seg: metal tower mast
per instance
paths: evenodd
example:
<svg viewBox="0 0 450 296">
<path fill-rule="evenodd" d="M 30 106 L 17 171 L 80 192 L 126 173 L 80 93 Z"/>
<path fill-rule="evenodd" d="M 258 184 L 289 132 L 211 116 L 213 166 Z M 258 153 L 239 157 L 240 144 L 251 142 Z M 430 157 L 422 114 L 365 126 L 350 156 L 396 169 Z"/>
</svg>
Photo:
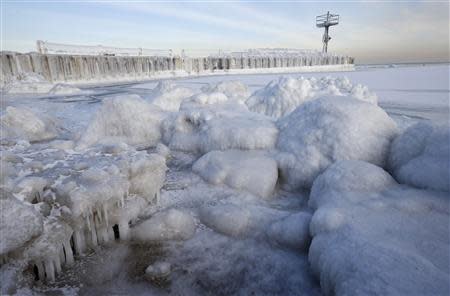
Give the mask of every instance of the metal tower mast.
<svg viewBox="0 0 450 296">
<path fill-rule="evenodd" d="M 329 27 L 332 26 L 337 25 L 339 22 L 339 15 L 335 14 L 331 14 L 328 10 L 327 14 L 321 15 L 316 17 L 316 27 L 320 28 L 324 27 L 325 29 L 323 37 L 323 49 L 322 51 L 326 53 L 327 51 L 328 45 L 328 41 L 332 39 L 331 38 L 328 33 L 329 31 Z"/>
</svg>

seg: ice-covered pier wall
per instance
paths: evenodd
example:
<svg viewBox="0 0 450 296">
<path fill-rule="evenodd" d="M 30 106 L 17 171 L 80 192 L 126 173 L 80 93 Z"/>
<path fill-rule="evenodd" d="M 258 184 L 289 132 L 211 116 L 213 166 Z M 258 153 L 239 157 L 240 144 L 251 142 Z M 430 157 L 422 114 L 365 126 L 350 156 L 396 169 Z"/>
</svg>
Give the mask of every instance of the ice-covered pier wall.
<svg viewBox="0 0 450 296">
<path fill-rule="evenodd" d="M 76 82 L 104 80 L 141 79 L 174 75 L 203 75 L 228 72 L 232 73 L 263 72 L 270 69 L 270 72 L 289 69 L 294 70 L 298 68 L 317 71 L 335 69 L 348 69 L 353 67 L 353 57 L 327 54 L 295 55 L 243 55 L 239 56 L 233 55 L 224 56 L 194 57 L 173 56 L 169 57 L 157 56 L 118 56 L 96 55 L 64 55 L 31 53 L 25 54 L 6 52 L 1 52 L 1 69 L 3 82 L 19 77 L 24 74 L 31 73 L 39 74 L 51 82 Z"/>
</svg>

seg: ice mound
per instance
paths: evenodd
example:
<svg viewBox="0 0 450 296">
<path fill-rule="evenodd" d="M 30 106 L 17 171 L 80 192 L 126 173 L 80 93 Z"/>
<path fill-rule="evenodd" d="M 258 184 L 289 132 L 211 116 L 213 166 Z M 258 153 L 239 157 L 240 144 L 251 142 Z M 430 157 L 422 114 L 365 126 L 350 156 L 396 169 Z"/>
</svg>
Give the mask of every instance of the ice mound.
<svg viewBox="0 0 450 296">
<path fill-rule="evenodd" d="M 124 142 L 131 145 L 155 146 L 158 142 L 161 136 L 160 129 L 160 125 L 163 115 L 160 109 L 148 103 L 137 95 L 120 95 L 104 100 L 101 107 L 97 112 L 84 133 L 78 142 L 79 148 L 85 148 L 106 140 L 114 140 L 118 142 Z"/>
<path fill-rule="evenodd" d="M 251 93 L 246 85 L 239 81 L 223 81 L 214 85 L 210 85 L 207 87 L 202 88 L 202 91 L 206 93 L 222 93 L 231 99 L 237 102 L 244 103 L 246 99 L 250 96 Z"/>
<path fill-rule="evenodd" d="M 274 147 L 278 133 L 278 129 L 272 121 L 265 117 L 248 111 L 240 105 L 234 104 L 235 105 L 219 106 L 212 105 L 208 108 L 195 108 L 183 110 L 173 118 L 164 121 L 162 127 L 164 141 L 172 150 L 176 150 L 196 152 L 208 152 L 214 150 L 241 149 L 269 149 Z"/>
<path fill-rule="evenodd" d="M 58 95 L 63 95 L 76 94 L 81 92 L 82 91 L 78 88 L 74 86 L 67 84 L 59 83 L 57 84 L 49 90 L 49 94 Z"/>
<path fill-rule="evenodd" d="M 141 241 L 177 240 L 186 240 L 190 238 L 194 235 L 196 226 L 194 220 L 190 214 L 176 209 L 170 209 L 163 212 L 159 212 L 153 215 L 150 219 L 146 220 L 132 228 L 132 238 Z"/>
<path fill-rule="evenodd" d="M 193 96 L 185 100 L 182 105 L 183 109 L 186 109 L 186 105 L 204 105 L 213 104 L 224 103 L 228 101 L 228 97 L 224 94 L 219 92 L 212 92 L 210 93 L 200 93 Z"/>
<path fill-rule="evenodd" d="M 360 100 L 366 101 L 376 105 L 377 101 L 376 95 L 370 92 L 365 86 L 359 85 L 353 86 L 347 78 L 334 78 L 326 77 L 321 79 L 311 78 L 302 78 L 280 77 L 278 81 L 272 81 L 265 87 L 253 93 L 251 97 L 246 102 L 250 110 L 256 112 L 265 114 L 269 116 L 277 118 L 282 117 L 290 113 L 303 103 L 323 96 L 350 96 Z"/>
<path fill-rule="evenodd" d="M 396 124 L 382 109 L 375 105 L 348 97 L 325 97 L 305 103 L 289 115 L 278 121 L 280 132 L 277 144 L 278 149 L 282 152 L 278 156 L 278 161 L 282 176 L 290 188 L 310 187 L 315 178 L 329 166 L 338 160 L 354 159 L 367 161 L 383 167 L 387 159 L 390 143 L 397 132 Z"/>
<path fill-rule="evenodd" d="M 2 139 L 22 139 L 31 142 L 42 141 L 51 139 L 57 137 L 57 132 L 55 124 L 52 120 L 44 116 L 39 116 L 29 109 L 23 108 L 19 108 L 8 106 L 5 113 L 0 118 L 2 134 Z"/>
<path fill-rule="evenodd" d="M 193 171 L 197 173 L 205 180 L 213 184 L 218 184 L 223 183 L 233 188 L 244 190 L 267 199 L 273 194 L 278 177 L 277 163 L 272 159 L 266 156 L 262 152 L 230 150 L 228 151 L 213 151 L 208 153 L 199 159 L 192 167 Z"/>
<path fill-rule="evenodd" d="M 449 191 L 450 173 L 450 130 L 448 126 L 435 126 L 428 123 L 418 123 L 409 128 L 402 134 L 393 141 L 389 158 L 389 165 L 398 181 L 404 183 L 417 187 L 438 190 Z"/>
<path fill-rule="evenodd" d="M 249 210 L 246 209 L 233 204 L 225 204 L 221 205 L 211 206 L 206 206 L 201 209 L 200 214 L 200 219 L 202 223 L 209 227 L 218 232 L 226 235 L 235 237 L 244 235 L 249 229 L 250 225 L 251 214 Z"/>
<path fill-rule="evenodd" d="M 270 241 L 275 243 L 275 244 L 294 249 L 305 251 L 309 246 L 310 241 L 309 228 L 310 223 L 311 219 L 311 214 L 304 212 L 298 212 L 290 215 L 271 224 L 266 233 Z"/>
<path fill-rule="evenodd" d="M 1 216 L 0 231 L 1 235 L 0 246 L 0 255 L 4 256 L 22 246 L 33 238 L 40 235 L 43 230 L 43 217 L 29 205 L 26 205 L 16 199 L 10 194 L 4 190 L 0 189 L 1 196 L 0 200 Z"/>
<path fill-rule="evenodd" d="M 5 84 L 4 89 L 8 94 L 21 94 L 34 93 L 32 94 L 41 93 L 48 93 L 53 86 L 53 84 L 49 83 L 45 78 L 40 75 L 33 73 L 23 73 L 25 74 L 20 74 L 17 78 L 12 80 Z"/>
<path fill-rule="evenodd" d="M 153 89 L 151 93 L 145 97 L 147 99 L 153 104 L 166 111 L 178 111 L 183 100 L 187 98 L 192 96 L 195 92 L 191 89 L 186 87 L 181 87 L 170 81 L 160 81 L 157 86 Z"/>
<path fill-rule="evenodd" d="M 312 218 L 310 229 L 313 239 L 310 247 L 309 258 L 313 272 L 319 277 L 322 290 L 328 295 L 447 295 L 449 291 L 449 246 L 450 242 L 448 228 L 449 210 L 448 197 L 445 193 L 412 189 L 396 184 L 385 171 L 369 163 L 350 161 L 342 161 L 331 166 L 315 180 L 312 190 L 310 203 L 318 208 Z"/>
</svg>

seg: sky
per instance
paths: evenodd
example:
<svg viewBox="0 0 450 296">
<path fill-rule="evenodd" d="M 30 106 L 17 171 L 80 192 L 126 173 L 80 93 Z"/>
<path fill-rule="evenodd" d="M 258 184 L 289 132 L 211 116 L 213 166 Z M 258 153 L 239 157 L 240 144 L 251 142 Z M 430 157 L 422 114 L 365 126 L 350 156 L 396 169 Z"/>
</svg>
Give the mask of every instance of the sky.
<svg viewBox="0 0 450 296">
<path fill-rule="evenodd" d="M 354 56 L 357 63 L 426 62 L 449 61 L 449 1 L 390 1 L 380 0 L 368 2 L 358 1 L 219 1 L 147 1 L 143 0 L 125 1 L 105 1 L 75 0 L 61 1 L 1 0 L 1 49 L 22 52 L 36 51 L 36 39 L 59 43 L 137 48 L 185 50 L 194 53 L 213 50 L 237 51 L 252 48 L 292 48 L 321 50 L 323 29 L 315 28 L 315 16 L 329 12 L 340 15 L 340 24 L 330 28 L 329 52 Z"/>
</svg>

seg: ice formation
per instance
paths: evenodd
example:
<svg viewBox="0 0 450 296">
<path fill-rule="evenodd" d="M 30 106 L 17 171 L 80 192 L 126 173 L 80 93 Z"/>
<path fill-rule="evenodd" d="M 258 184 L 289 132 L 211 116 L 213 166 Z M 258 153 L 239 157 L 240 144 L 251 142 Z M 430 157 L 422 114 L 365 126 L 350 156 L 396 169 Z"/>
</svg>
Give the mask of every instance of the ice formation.
<svg viewBox="0 0 450 296">
<path fill-rule="evenodd" d="M 294 188 L 302 187 L 307 188 L 311 186 L 314 179 L 330 165 L 336 161 L 349 159 L 364 160 L 384 167 L 387 158 L 391 141 L 397 133 L 396 123 L 378 106 L 349 97 L 338 96 L 336 97 L 325 97 L 305 103 L 289 115 L 277 122 L 280 130 L 277 147 L 281 152 L 278 156 L 278 161 L 282 177 L 289 187 Z"/>
<path fill-rule="evenodd" d="M 194 95 L 194 91 L 192 89 L 185 87 L 181 87 L 170 81 L 161 81 L 152 91 L 152 92 L 144 97 L 153 104 L 166 111 L 178 111 L 183 100 Z"/>
<path fill-rule="evenodd" d="M 53 84 L 48 82 L 45 78 L 38 74 L 32 73 L 21 73 L 21 74 L 5 82 L 3 88 L 8 94 L 26 94 L 47 93 L 53 88 Z"/>
<path fill-rule="evenodd" d="M 251 93 L 246 85 L 239 81 L 223 81 L 214 85 L 210 85 L 207 87 L 202 88 L 202 91 L 209 93 L 222 93 L 231 99 L 235 101 L 240 103 L 244 103 L 246 99 L 250 96 Z"/>
<path fill-rule="evenodd" d="M 270 240 L 276 244 L 286 247 L 302 251 L 306 251 L 309 246 L 310 240 L 309 227 L 311 219 L 311 214 L 304 212 L 298 212 L 290 215 L 271 224 L 266 233 Z"/>
<path fill-rule="evenodd" d="M 164 116 L 159 108 L 148 103 L 137 95 L 119 95 L 104 100 L 101 107 L 97 112 L 79 141 L 77 146 L 84 148 L 107 140 L 111 141 L 124 142 L 130 145 L 153 146 L 157 144 L 161 137 L 160 126 L 161 121 Z"/>
<path fill-rule="evenodd" d="M 337 78 L 325 77 L 320 79 L 312 78 L 302 78 L 280 77 L 278 81 L 274 80 L 263 88 L 254 92 L 246 102 L 250 110 L 273 117 L 278 118 L 282 117 L 290 113 L 303 103 L 324 96 L 350 96 L 377 105 L 377 98 L 375 94 L 370 92 L 367 87 L 359 84 L 354 86 L 346 77 L 342 78 Z"/>
<path fill-rule="evenodd" d="M 241 236 L 245 234 L 249 231 L 251 215 L 250 211 L 246 209 L 233 204 L 223 204 L 225 205 L 211 206 L 206 206 L 201 209 L 200 214 L 200 218 L 201 222 L 218 232 L 230 236 Z"/>
<path fill-rule="evenodd" d="M 80 89 L 74 86 L 67 84 L 61 83 L 59 83 L 55 85 L 49 90 L 49 94 L 60 95 L 64 95 L 80 93 L 81 91 Z"/>
<path fill-rule="evenodd" d="M 48 117 L 41 115 L 39 116 L 29 109 L 10 106 L 8 106 L 5 113 L 0 118 L 2 134 L 2 140 L 7 139 L 15 139 L 26 140 L 30 142 L 42 141 L 51 139 L 57 136 L 56 124 Z"/>
<path fill-rule="evenodd" d="M 162 125 L 163 137 L 164 142 L 172 149 L 177 150 L 197 152 L 208 152 L 214 150 L 239 149 L 269 149 L 274 147 L 278 134 L 278 130 L 274 123 L 269 119 L 263 116 L 247 111 L 243 105 L 237 104 L 213 104 L 202 108 L 195 108 L 191 105 L 180 111 L 180 113 L 165 120 Z"/>
<path fill-rule="evenodd" d="M 340 161 L 331 166 L 315 180 L 310 197 L 310 205 L 318 208 L 313 216 L 310 228 L 313 239 L 310 247 L 309 258 L 314 273 L 320 278 L 321 288 L 324 293 L 330 295 L 447 295 L 449 291 L 449 256 L 448 247 L 450 242 L 448 228 L 449 210 L 448 195 L 438 192 L 419 190 L 397 185 L 387 172 L 371 164 L 358 161 Z"/>
<path fill-rule="evenodd" d="M 227 151 L 213 151 L 206 154 L 202 157 L 193 165 L 192 170 L 197 173 L 210 183 L 215 184 L 223 183 L 229 185 L 230 187 L 247 191 L 264 198 L 269 198 L 274 191 L 278 177 L 277 163 L 263 153 L 233 150 Z"/>
<path fill-rule="evenodd" d="M 438 190 L 449 191 L 450 175 L 450 130 L 448 126 L 437 126 L 427 123 L 418 123 L 409 128 L 395 139 L 392 145 L 389 160 L 389 165 L 398 181 L 404 183 L 417 187 Z"/>
<path fill-rule="evenodd" d="M 149 219 L 135 226 L 132 230 L 132 238 L 136 240 L 143 241 L 175 240 L 186 240 L 193 236 L 195 232 L 195 221 L 189 213 L 174 209 L 170 209 L 166 211 L 156 213 Z"/>
<path fill-rule="evenodd" d="M 145 271 L 145 275 L 147 279 L 151 281 L 152 280 L 166 277 L 170 274 L 171 270 L 171 264 L 167 262 L 162 261 L 158 261 L 148 266 Z"/>
</svg>

